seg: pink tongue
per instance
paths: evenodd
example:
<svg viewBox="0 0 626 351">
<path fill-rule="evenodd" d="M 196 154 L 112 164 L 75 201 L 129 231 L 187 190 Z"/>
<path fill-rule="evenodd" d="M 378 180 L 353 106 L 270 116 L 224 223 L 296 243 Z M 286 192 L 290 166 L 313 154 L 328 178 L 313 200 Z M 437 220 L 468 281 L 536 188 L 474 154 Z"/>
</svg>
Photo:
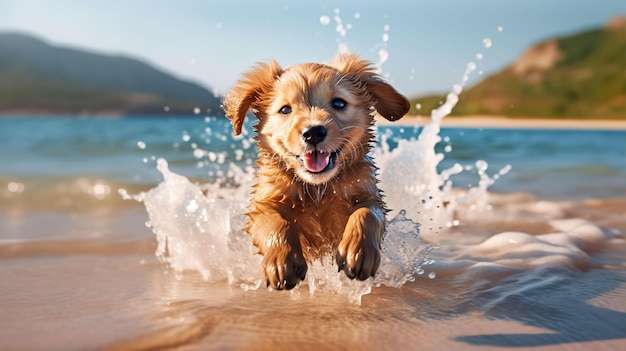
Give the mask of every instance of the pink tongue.
<svg viewBox="0 0 626 351">
<path fill-rule="evenodd" d="M 330 152 L 323 152 L 315 151 L 311 153 L 306 153 L 304 157 L 304 164 L 307 169 L 311 172 L 317 173 L 322 171 L 328 166 L 330 158 Z"/>
</svg>

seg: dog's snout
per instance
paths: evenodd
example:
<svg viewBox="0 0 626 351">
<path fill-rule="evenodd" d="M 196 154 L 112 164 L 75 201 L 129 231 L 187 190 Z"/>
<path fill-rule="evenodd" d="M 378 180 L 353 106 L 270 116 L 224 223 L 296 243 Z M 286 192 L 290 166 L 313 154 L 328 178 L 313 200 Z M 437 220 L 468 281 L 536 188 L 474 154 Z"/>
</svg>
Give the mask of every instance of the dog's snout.
<svg viewBox="0 0 626 351">
<path fill-rule="evenodd" d="M 315 126 L 305 130 L 302 135 L 304 141 L 309 144 L 314 145 L 314 146 L 322 142 L 326 137 L 328 133 L 327 129 L 323 126 Z"/>
</svg>

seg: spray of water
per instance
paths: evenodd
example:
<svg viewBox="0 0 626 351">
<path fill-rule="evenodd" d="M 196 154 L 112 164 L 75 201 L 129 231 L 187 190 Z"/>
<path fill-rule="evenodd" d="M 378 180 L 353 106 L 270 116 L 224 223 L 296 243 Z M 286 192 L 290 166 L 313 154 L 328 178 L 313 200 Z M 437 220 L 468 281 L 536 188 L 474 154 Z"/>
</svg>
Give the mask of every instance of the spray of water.
<svg viewBox="0 0 626 351">
<path fill-rule="evenodd" d="M 345 53 L 349 52 L 347 37 L 348 31 L 352 29 L 353 25 L 350 23 L 345 23 L 341 15 L 341 10 L 337 8 L 334 11 L 333 20 L 335 24 L 335 31 L 337 32 L 338 36 L 337 40 L 339 53 Z M 389 33 L 390 29 L 390 25 L 386 24 L 383 27 L 383 33 L 381 36 L 381 41 L 373 46 L 373 50 L 377 51 L 378 59 L 376 66 L 380 68 L 389 58 L 389 54 L 387 50 L 387 44 L 390 38 Z M 331 24 L 331 18 L 327 15 L 322 15 L 319 20 L 322 25 L 326 26 Z M 360 13 L 354 13 L 353 19 L 358 21 L 361 17 Z"/>
<path fill-rule="evenodd" d="M 481 160 L 476 164 L 481 180 L 478 186 L 462 197 L 453 194 L 450 176 L 462 172 L 464 168 L 460 164 L 439 172 L 437 167 L 445 155 L 435 153 L 435 145 L 441 141 L 439 134 L 443 118 L 451 113 L 469 76 L 476 68 L 475 63 L 469 63 L 460 84 L 454 86 L 443 104 L 431 113 L 431 122 L 425 126 L 417 140 L 397 140 L 397 147 L 391 151 L 386 135 L 381 136 L 380 146 L 372 152 L 380 168 L 379 179 L 391 211 L 388 218 L 387 233 L 383 244 L 381 265 L 376 278 L 363 282 L 349 280 L 344 274 L 338 273 L 332 257 L 326 257 L 310 263 L 307 278 L 292 294 L 297 295 L 306 288 L 310 294 L 321 291 L 340 294 L 357 303 L 374 288 L 381 285 L 399 287 L 421 275 L 433 279 L 437 276 L 428 266 L 434 262 L 430 256 L 433 247 L 420 241 L 420 230 L 436 234 L 459 222 L 453 217 L 456 206 L 464 201 L 486 201 L 487 188 L 495 180 L 486 175 L 487 163 Z M 196 144 L 193 153 L 195 158 L 204 159 L 204 165 L 218 164 L 222 171 L 216 181 L 202 185 L 192 183 L 188 179 L 169 170 L 166 160 L 158 159 L 157 168 L 164 180 L 152 190 L 136 195 L 129 195 L 122 189 L 119 193 L 125 198 L 143 202 L 151 220 L 146 225 L 152 228 L 158 242 L 157 256 L 178 273 L 190 270 L 198 272 L 208 281 L 226 281 L 246 289 L 255 289 L 262 285 L 259 267 L 261 260 L 248 235 L 243 232 L 246 220 L 245 214 L 254 177 L 252 168 L 243 169 L 227 161 L 228 155 L 199 149 Z M 345 38 L 350 25 L 344 25 L 337 8 L 334 19 L 340 38 Z M 250 147 L 251 141 L 239 140 L 243 148 L 233 150 L 235 160 L 241 160 L 243 149 Z M 331 18 L 323 15 L 319 20 L 322 25 L 330 24 Z M 389 27 L 385 25 L 384 44 L 388 39 Z M 387 60 L 385 52 L 380 54 L 380 64 Z M 344 41 L 340 41 L 339 49 L 348 48 Z M 190 141 L 185 133 L 182 141 Z M 242 134 L 251 135 L 247 130 Z"/>
<path fill-rule="evenodd" d="M 458 201 L 452 191 L 451 175 L 462 171 L 463 167 L 456 165 L 450 169 L 438 172 L 437 167 L 444 155 L 435 153 L 435 145 L 442 140 L 439 135 L 441 121 L 451 110 L 458 99 L 459 87 L 455 86 L 445 103 L 433 113 L 432 122 L 425 127 L 417 140 L 397 140 L 398 146 L 392 150 L 382 135 L 380 146 L 373 153 L 380 167 L 381 184 L 389 207 L 396 210 L 391 212 L 388 219 L 388 229 L 383 245 L 381 266 L 376 278 L 364 282 L 352 281 L 337 271 L 332 257 L 325 257 L 310 264 L 306 280 L 292 294 L 300 294 L 304 288 L 311 294 L 320 291 L 331 292 L 344 295 L 351 301 L 359 303 L 362 296 L 381 285 L 399 287 L 421 275 L 433 279 L 436 275 L 428 268 L 432 261 L 430 254 L 434 248 L 420 241 L 420 229 L 436 234 L 454 223 L 453 210 Z M 199 185 L 169 170 L 167 162 L 159 158 L 157 168 L 164 180 L 152 190 L 136 195 L 129 195 L 122 191 L 124 197 L 143 202 L 150 218 L 147 224 L 155 233 L 158 244 L 156 255 L 176 272 L 197 271 L 208 281 L 226 281 L 246 289 L 255 289 L 262 285 L 259 267 L 261 259 L 247 234 L 242 231 L 246 220 L 245 214 L 251 187 L 254 181 L 253 170 L 241 168 L 225 160 L 229 158 L 196 148 L 192 150 L 195 157 L 204 157 L 209 164 L 218 163 L 226 170 L 218 180 L 209 184 Z M 491 181 L 485 180 L 476 189 L 476 193 L 485 192 Z M 481 172 L 486 170 L 486 163 L 482 164 Z M 236 160 L 241 154 L 234 150 Z"/>
</svg>

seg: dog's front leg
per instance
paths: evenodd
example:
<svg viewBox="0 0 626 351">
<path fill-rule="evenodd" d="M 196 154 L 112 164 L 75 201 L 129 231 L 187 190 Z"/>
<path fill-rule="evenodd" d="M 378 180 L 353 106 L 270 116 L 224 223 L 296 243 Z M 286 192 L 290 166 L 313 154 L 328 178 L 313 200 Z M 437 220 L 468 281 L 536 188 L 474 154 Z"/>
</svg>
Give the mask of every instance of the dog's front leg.
<svg viewBox="0 0 626 351">
<path fill-rule="evenodd" d="M 338 247 L 338 252 L 336 258 L 339 270 L 344 270 L 347 276 L 352 279 L 356 278 L 360 280 L 364 280 L 375 274 L 380 264 L 381 257 L 380 253 L 381 243 L 385 228 L 384 223 L 385 219 L 383 210 L 374 204 L 369 206 L 357 208 L 350 216 L 343 234 L 342 239 Z"/>
<path fill-rule="evenodd" d="M 307 272 L 307 265 L 303 255 L 299 237 L 294 225 L 290 222 L 286 220 L 277 212 L 274 209 L 257 207 L 256 210 L 249 214 L 250 219 L 248 230 L 252 237 L 254 244 L 259 248 L 259 252 L 264 256 L 262 264 L 262 269 L 267 285 L 279 290 L 286 289 L 288 290 L 294 288 L 300 280 L 304 280 Z"/>
</svg>

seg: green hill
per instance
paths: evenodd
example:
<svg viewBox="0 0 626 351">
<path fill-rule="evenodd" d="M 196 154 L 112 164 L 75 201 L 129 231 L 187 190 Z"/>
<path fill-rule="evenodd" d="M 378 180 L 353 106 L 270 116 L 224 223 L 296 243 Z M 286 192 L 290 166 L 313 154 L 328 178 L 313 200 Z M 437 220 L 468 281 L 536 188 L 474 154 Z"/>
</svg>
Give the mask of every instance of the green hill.
<svg viewBox="0 0 626 351">
<path fill-rule="evenodd" d="M 90 114 L 118 114 L 123 115 L 177 113 L 191 114 L 197 106 L 203 111 L 209 109 L 215 112 L 219 111 L 220 100 L 206 89 L 196 84 L 180 80 L 158 70 L 143 62 L 125 57 L 101 55 L 73 49 L 52 46 L 38 39 L 26 35 L 11 33 L 0 33 L 0 114 L 21 113 Z"/>
<path fill-rule="evenodd" d="M 605 27 L 587 31 L 565 37 L 548 40 L 535 45 L 522 54 L 515 62 L 501 71 L 488 77 L 476 85 L 463 91 L 452 115 L 497 115 L 515 117 L 585 118 L 615 118 L 626 119 L 626 16 L 611 20 Z M 445 95 L 439 96 L 428 96 L 412 99 L 412 105 L 421 104 L 420 112 L 413 107 L 412 114 L 426 114 L 439 105 Z"/>
</svg>

